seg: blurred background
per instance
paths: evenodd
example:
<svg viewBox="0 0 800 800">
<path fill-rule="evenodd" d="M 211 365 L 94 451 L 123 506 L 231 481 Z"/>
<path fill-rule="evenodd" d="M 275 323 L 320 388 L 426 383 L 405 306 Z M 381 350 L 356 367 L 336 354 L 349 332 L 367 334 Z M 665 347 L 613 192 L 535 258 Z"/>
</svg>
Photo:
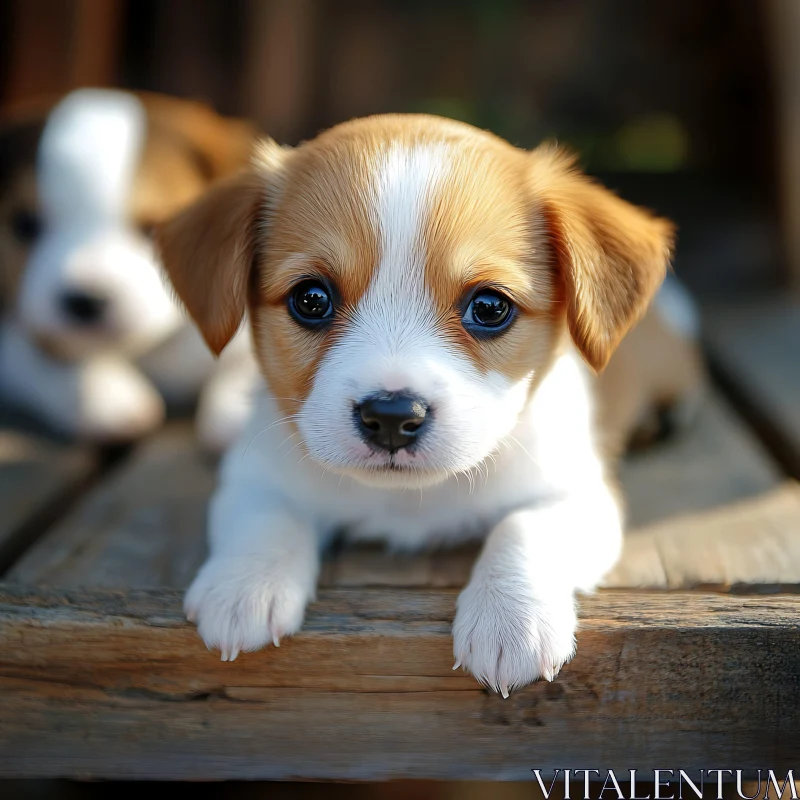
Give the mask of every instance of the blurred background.
<svg viewBox="0 0 800 800">
<path fill-rule="evenodd" d="M 800 281 L 792 229 L 780 221 L 793 218 L 800 146 L 796 88 L 800 72 L 790 56 L 795 48 L 797 3 L 742 0 L 601 0 L 233 0 L 2 0 L 0 7 L 0 106 L 5 110 L 85 84 L 154 90 L 209 102 L 221 112 L 249 117 L 280 142 L 294 143 L 340 121 L 370 113 L 423 111 L 454 117 L 491 130 L 524 147 L 554 137 L 576 148 L 587 168 L 625 196 L 673 217 L 681 229 L 676 271 L 697 292 L 735 291 Z"/>
</svg>

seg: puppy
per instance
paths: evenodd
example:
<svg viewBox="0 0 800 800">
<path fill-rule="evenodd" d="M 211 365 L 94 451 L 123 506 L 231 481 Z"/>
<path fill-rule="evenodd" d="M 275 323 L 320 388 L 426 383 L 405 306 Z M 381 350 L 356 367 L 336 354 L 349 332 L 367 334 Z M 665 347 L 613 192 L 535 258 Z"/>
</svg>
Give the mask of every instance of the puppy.
<svg viewBox="0 0 800 800">
<path fill-rule="evenodd" d="M 214 180 L 234 173 L 248 163 L 256 132 L 243 121 L 222 118 L 202 105 L 162 96 L 85 88 L 68 95 L 52 108 L 7 122 L 0 136 L 0 269 L 6 306 L 0 332 L 0 388 L 5 399 L 27 407 L 57 429 L 86 440 L 104 442 L 134 439 L 161 423 L 166 404 L 182 406 L 192 402 L 201 390 L 198 422 L 200 438 L 210 450 L 219 450 L 240 432 L 248 409 L 248 391 L 258 372 L 248 347 L 249 332 L 242 334 L 217 364 L 173 297 L 155 257 L 151 236 L 153 227 L 200 196 Z"/>
<path fill-rule="evenodd" d="M 666 274 L 672 244 L 673 226 L 618 198 L 580 173 L 567 155 L 548 145 L 527 153 L 468 125 L 429 116 L 370 117 L 340 125 L 293 150 L 265 141 L 251 171 L 226 181 L 161 229 L 160 246 L 167 273 L 213 351 L 221 352 L 248 313 L 265 385 L 248 428 L 226 458 L 210 511 L 210 555 L 188 591 L 184 606 L 206 644 L 228 660 L 299 631 L 319 573 L 321 547 L 338 531 L 352 539 L 382 538 L 400 549 L 486 537 L 483 550 L 457 603 L 453 631 L 455 663 L 503 695 L 540 678 L 551 680 L 575 651 L 576 591 L 590 591 L 619 556 L 623 516 L 595 430 L 591 372 L 602 370 L 627 331 L 642 316 Z"/>
</svg>

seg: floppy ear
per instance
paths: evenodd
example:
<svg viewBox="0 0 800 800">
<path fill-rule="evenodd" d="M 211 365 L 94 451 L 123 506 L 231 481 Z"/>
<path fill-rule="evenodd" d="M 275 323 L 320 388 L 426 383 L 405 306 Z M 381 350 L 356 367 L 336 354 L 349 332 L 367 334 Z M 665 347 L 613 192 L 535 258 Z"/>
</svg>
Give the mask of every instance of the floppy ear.
<svg viewBox="0 0 800 800">
<path fill-rule="evenodd" d="M 551 145 L 545 145 L 532 152 L 532 177 L 534 194 L 541 206 L 547 233 L 554 251 L 557 270 L 563 282 L 569 330 L 573 340 L 587 362 L 597 371 L 601 371 L 625 334 L 642 316 L 665 276 L 670 259 L 675 227 L 669 222 L 628 203 L 588 178 L 575 167 L 573 158 Z"/>
<path fill-rule="evenodd" d="M 162 262 L 177 293 L 198 326 L 211 350 L 218 355 L 235 334 L 243 319 L 246 309 L 250 274 L 256 257 L 260 225 L 265 214 L 268 193 L 274 181 L 274 170 L 283 152 L 273 141 L 262 144 L 260 159 L 254 168 L 219 182 L 191 206 L 157 229 L 156 238 Z"/>
<path fill-rule="evenodd" d="M 181 137 L 197 156 L 211 180 L 230 175 L 248 164 L 254 145 L 258 139 L 257 128 L 246 120 L 222 116 L 204 103 L 151 93 L 142 92 L 137 94 L 145 107 L 151 125 L 164 128 L 172 134 Z"/>
</svg>

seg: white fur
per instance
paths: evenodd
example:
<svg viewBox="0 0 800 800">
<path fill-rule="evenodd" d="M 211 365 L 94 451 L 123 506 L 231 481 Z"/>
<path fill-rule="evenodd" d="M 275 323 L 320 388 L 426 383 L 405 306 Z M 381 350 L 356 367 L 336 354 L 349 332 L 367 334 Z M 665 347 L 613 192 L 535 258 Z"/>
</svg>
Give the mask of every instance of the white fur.
<svg viewBox="0 0 800 800">
<path fill-rule="evenodd" d="M 78 357 L 110 348 L 136 357 L 175 331 L 182 323 L 182 317 L 166 288 L 150 242 L 127 225 L 127 212 L 135 174 L 146 136 L 146 114 L 138 98 L 126 92 L 86 89 L 71 93 L 54 109 L 46 123 L 38 149 L 37 180 L 44 232 L 32 250 L 20 290 L 19 321 L 35 336 L 53 341 L 65 355 Z M 109 308 L 101 324 L 94 326 L 76 324 L 64 310 L 62 300 L 67 292 L 81 292 L 107 298 Z"/>
<path fill-rule="evenodd" d="M 57 360 L 50 358 L 34 345 L 15 322 L 8 320 L 0 327 L 0 387 L 5 398 L 28 408 L 46 419 L 59 431 L 93 441 L 123 441 L 138 438 L 161 424 L 165 412 L 162 398 L 146 377 L 126 360 L 112 353 L 75 361 Z"/>
<path fill-rule="evenodd" d="M 202 389 L 198 430 L 202 446 L 219 453 L 242 429 L 250 407 L 249 396 L 257 379 L 248 330 L 237 336 L 217 363 L 172 297 L 150 241 L 132 226 L 128 218 L 133 183 L 148 133 L 145 109 L 133 93 L 85 88 L 72 93 L 56 106 L 46 123 L 38 149 L 37 180 L 44 232 L 32 249 L 21 283 L 12 334 L 6 335 L 0 368 L 0 394 L 29 407 L 65 433 L 96 441 L 136 438 L 162 422 L 165 406 L 155 387 L 169 404 L 184 405 L 195 400 Z M 101 321 L 93 325 L 80 324 L 64 311 L 63 298 L 69 292 L 105 297 L 108 306 Z M 34 342 L 46 344 L 49 351 L 58 353 L 59 361 L 41 352 Z"/>
<path fill-rule="evenodd" d="M 312 598 L 319 565 L 319 548 L 339 529 L 352 539 L 382 538 L 398 549 L 488 536 L 487 544 L 459 601 L 453 630 L 456 661 L 503 695 L 541 676 L 550 679 L 573 653 L 576 622 L 573 593 L 591 590 L 617 559 L 621 543 L 621 515 L 604 479 L 603 464 L 594 443 L 590 392 L 585 367 L 572 349 L 558 359 L 529 398 L 532 374 L 515 383 L 497 373 L 484 374 L 465 356 L 456 352 L 438 331 L 432 304 L 423 285 L 420 233 L 428 201 L 448 168 L 449 150 L 436 146 L 405 151 L 390 147 L 376 172 L 374 183 L 375 222 L 383 253 L 373 280 L 341 339 L 333 346 L 320 365 L 293 432 L 268 391 L 263 393 L 246 433 L 226 457 L 209 521 L 211 555 L 187 594 L 186 606 L 208 647 L 220 647 L 224 660 L 299 630 L 305 604 Z M 417 452 L 399 451 L 392 462 L 408 472 L 386 470 L 393 457 L 372 451 L 358 438 L 353 421 L 354 404 L 373 391 L 407 389 L 424 397 L 434 414 Z"/>
</svg>

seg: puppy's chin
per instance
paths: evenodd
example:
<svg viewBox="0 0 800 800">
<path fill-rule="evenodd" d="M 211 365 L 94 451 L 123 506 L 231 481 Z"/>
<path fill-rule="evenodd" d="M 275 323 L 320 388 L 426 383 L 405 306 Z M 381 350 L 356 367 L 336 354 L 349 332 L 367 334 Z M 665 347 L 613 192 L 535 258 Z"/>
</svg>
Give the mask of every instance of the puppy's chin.
<svg viewBox="0 0 800 800">
<path fill-rule="evenodd" d="M 348 467 L 337 470 L 368 487 L 401 491 L 411 489 L 425 489 L 445 481 L 450 475 L 445 471 L 423 470 L 407 468 L 361 468 Z"/>
</svg>

